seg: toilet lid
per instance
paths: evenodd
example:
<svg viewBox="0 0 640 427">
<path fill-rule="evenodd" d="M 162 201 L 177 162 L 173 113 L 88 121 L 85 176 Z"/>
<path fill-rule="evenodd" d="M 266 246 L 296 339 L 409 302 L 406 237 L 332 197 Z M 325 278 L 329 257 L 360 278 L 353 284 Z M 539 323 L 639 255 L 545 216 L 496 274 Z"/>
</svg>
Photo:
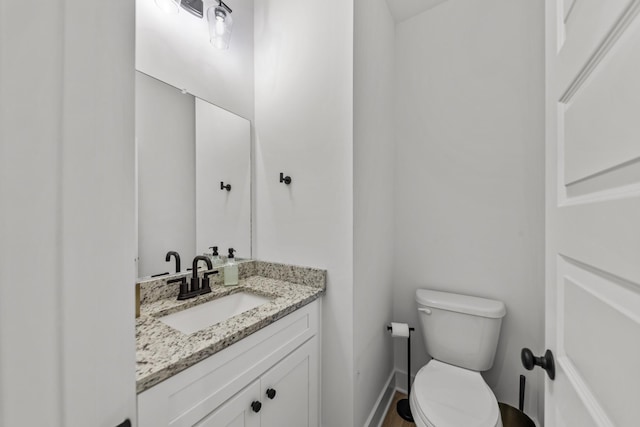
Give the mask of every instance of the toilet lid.
<svg viewBox="0 0 640 427">
<path fill-rule="evenodd" d="M 436 360 L 432 360 L 419 371 L 415 378 L 411 392 L 417 411 L 413 415 L 421 419 L 425 425 L 437 427 L 450 427 L 454 426 L 477 427 L 495 426 L 499 416 L 499 409 L 496 398 L 479 373 L 440 362 Z"/>
</svg>

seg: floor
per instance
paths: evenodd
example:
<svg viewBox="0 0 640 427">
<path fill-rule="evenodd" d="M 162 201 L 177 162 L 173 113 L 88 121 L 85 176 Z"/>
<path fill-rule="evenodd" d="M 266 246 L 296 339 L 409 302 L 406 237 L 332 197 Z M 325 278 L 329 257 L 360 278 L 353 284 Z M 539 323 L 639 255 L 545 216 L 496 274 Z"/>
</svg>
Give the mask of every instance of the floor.
<svg viewBox="0 0 640 427">
<path fill-rule="evenodd" d="M 416 424 L 404 420 L 397 414 L 396 409 L 396 404 L 398 400 L 402 399 L 407 398 L 407 395 L 396 392 L 394 396 L 393 400 L 385 417 L 383 422 L 382 427 L 415 427 Z"/>
</svg>

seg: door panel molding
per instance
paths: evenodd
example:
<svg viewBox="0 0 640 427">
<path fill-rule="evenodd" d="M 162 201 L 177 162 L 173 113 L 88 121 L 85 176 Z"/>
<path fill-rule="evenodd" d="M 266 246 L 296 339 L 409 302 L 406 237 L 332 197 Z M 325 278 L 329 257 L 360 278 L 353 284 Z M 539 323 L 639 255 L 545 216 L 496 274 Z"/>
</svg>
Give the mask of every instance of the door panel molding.
<svg viewBox="0 0 640 427">
<path fill-rule="evenodd" d="M 558 264 L 557 277 L 558 296 L 557 339 L 557 354 L 558 364 L 584 403 L 601 425 L 632 425 L 640 416 L 640 407 L 636 404 L 638 389 L 636 378 L 640 378 L 640 366 L 635 362 L 640 351 L 640 340 L 627 338 L 640 336 L 640 288 L 624 280 L 585 265 L 565 260 L 561 257 Z"/>
<path fill-rule="evenodd" d="M 567 420 L 566 425 L 573 427 L 578 425 L 582 427 L 589 425 L 600 427 L 616 427 L 599 404 L 589 388 L 582 379 L 577 370 L 567 356 L 557 357 L 557 362 L 558 366 L 563 373 L 562 378 L 558 378 L 558 383 L 564 391 L 563 396 L 567 398 L 571 395 L 573 402 L 570 406 L 575 407 L 579 405 L 583 409 L 584 413 L 588 413 L 590 418 L 585 417 L 577 423 L 575 419 Z M 569 382 L 571 387 L 562 384 L 563 381 Z M 562 414 L 562 407 L 560 411 Z M 596 423 L 593 424 L 594 419 Z"/>
<path fill-rule="evenodd" d="M 558 48 L 558 79 L 555 93 L 563 93 L 558 99 L 565 104 L 587 79 L 600 62 L 616 44 L 618 40 L 625 32 L 629 25 L 633 22 L 640 11 L 640 0 L 582 0 L 575 3 L 570 17 L 566 21 L 561 17 L 557 18 L 561 42 Z"/>
<path fill-rule="evenodd" d="M 588 203 L 600 200 L 604 200 L 616 197 L 630 197 L 634 195 L 640 195 L 640 156 L 631 160 L 604 170 L 571 183 L 566 184 L 566 192 L 567 200 L 574 204 L 579 203 Z"/>
<path fill-rule="evenodd" d="M 557 210 L 555 219 L 557 226 L 557 253 L 622 278 L 640 287 L 640 230 L 638 226 L 640 215 L 640 197 L 633 197 L 582 204 L 560 206 Z"/>
</svg>

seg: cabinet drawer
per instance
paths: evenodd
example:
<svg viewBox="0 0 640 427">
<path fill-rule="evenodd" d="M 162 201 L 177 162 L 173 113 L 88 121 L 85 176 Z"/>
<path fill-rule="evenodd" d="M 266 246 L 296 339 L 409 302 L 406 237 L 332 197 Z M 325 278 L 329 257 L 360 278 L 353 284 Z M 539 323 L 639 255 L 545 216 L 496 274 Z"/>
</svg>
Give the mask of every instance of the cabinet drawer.
<svg viewBox="0 0 640 427">
<path fill-rule="evenodd" d="M 272 366 L 307 340 L 317 334 L 318 326 L 318 302 L 315 301 L 221 351 L 138 395 L 138 418 L 140 427 L 189 427 L 193 425 L 261 375 Z"/>
</svg>

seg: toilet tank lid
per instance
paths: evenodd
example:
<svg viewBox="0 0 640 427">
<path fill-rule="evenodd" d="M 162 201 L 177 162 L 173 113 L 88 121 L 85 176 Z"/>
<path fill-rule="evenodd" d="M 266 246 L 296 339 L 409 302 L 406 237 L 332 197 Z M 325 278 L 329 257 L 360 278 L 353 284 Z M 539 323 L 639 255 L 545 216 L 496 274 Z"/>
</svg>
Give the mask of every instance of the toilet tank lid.
<svg viewBox="0 0 640 427">
<path fill-rule="evenodd" d="M 416 290 L 416 302 L 424 306 L 489 318 L 502 318 L 506 313 L 506 308 L 504 303 L 500 301 L 477 297 L 452 293 L 423 289 Z"/>
</svg>

